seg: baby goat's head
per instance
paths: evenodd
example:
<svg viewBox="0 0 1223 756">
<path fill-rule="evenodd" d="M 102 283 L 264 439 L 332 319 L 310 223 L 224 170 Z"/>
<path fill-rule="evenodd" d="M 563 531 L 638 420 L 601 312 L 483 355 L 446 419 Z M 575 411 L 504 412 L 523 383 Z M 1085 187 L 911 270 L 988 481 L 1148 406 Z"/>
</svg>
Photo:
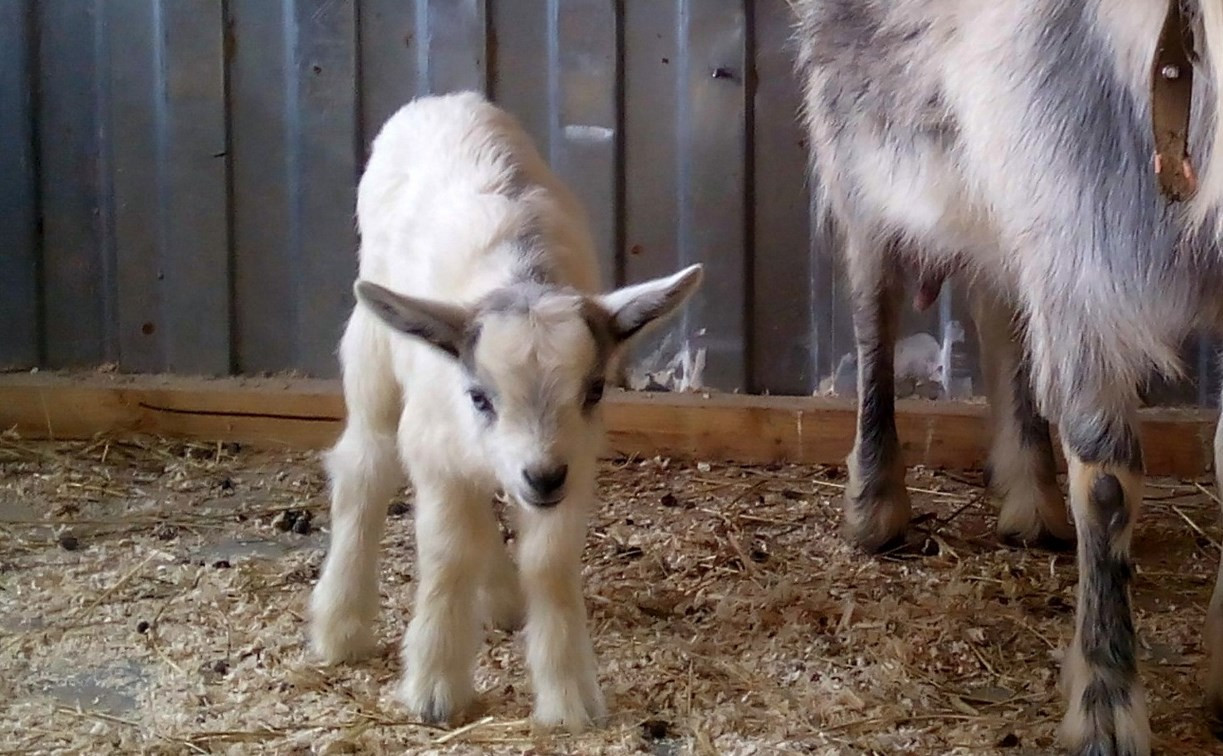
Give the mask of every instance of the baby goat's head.
<svg viewBox="0 0 1223 756">
<path fill-rule="evenodd" d="M 458 362 L 464 381 L 453 387 L 463 426 L 474 436 L 471 440 L 490 463 L 501 489 L 525 506 L 547 508 L 562 502 L 573 487 L 567 484 L 577 473 L 583 481 L 593 479 L 593 467 L 601 435 L 598 408 L 613 367 L 626 342 L 680 307 L 701 283 L 702 269 L 698 264 L 673 275 L 596 296 L 585 296 L 574 291 L 529 282 L 495 290 L 470 307 L 401 295 L 366 281 L 356 282 L 357 298 L 394 329 L 426 342 Z"/>
</svg>

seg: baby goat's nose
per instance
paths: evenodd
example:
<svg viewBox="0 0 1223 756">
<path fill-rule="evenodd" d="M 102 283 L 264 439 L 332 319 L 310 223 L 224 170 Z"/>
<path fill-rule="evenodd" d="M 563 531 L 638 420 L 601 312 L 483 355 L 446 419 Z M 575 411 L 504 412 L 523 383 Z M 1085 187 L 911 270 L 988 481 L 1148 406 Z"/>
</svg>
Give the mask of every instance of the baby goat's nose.
<svg viewBox="0 0 1223 756">
<path fill-rule="evenodd" d="M 547 499 L 553 495 L 562 488 L 566 481 L 568 466 L 563 464 L 555 467 L 541 467 L 524 469 L 523 475 L 526 481 L 536 495 L 543 499 Z"/>
</svg>

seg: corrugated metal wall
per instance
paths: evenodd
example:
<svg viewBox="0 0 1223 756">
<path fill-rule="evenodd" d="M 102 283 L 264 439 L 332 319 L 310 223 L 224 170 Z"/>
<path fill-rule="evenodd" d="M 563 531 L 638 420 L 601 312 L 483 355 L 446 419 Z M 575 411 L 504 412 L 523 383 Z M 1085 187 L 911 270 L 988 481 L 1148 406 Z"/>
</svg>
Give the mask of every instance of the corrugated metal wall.
<svg viewBox="0 0 1223 756">
<path fill-rule="evenodd" d="M 797 394 L 850 385 L 852 338 L 845 298 L 833 263 L 810 226 L 786 0 L 3 0 L 0 4 L 0 267 L 0 367 L 87 366 L 113 362 L 125 370 L 215 374 L 284 371 L 330 376 L 355 266 L 354 191 L 369 141 L 386 116 L 414 95 L 481 88 L 517 115 L 591 210 L 608 281 L 634 281 L 701 260 L 709 266 L 707 284 L 681 323 L 641 352 L 646 366 L 662 369 L 673 354 L 704 357 L 703 382 L 720 389 Z M 917 393 L 968 395 L 976 387 L 972 328 L 957 295 L 947 292 L 932 313 L 907 316 L 905 353 L 917 372 L 949 368 L 941 386 L 910 386 Z M 1161 388 L 1161 399 L 1205 399 L 1204 382 Z M 1206 375 L 1207 351 L 1195 349 L 1193 361 Z"/>
</svg>

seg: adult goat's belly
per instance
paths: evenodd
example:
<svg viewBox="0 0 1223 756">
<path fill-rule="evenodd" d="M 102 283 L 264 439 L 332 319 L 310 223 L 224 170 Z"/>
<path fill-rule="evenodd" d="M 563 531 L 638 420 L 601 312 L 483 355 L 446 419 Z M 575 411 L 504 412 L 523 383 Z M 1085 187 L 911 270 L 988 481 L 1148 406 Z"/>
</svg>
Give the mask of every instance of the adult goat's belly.
<svg viewBox="0 0 1223 756">
<path fill-rule="evenodd" d="M 972 200 L 974 196 L 965 182 L 965 173 L 955 165 L 954 157 L 941 146 L 919 138 L 911 142 L 912 148 L 877 142 L 872 145 L 863 144 L 853 151 L 856 158 L 852 164 L 861 210 L 874 221 L 873 225 L 900 240 L 904 246 L 923 258 L 964 255 L 968 251 L 978 252 L 998 247 L 998 235 L 982 205 Z"/>
</svg>

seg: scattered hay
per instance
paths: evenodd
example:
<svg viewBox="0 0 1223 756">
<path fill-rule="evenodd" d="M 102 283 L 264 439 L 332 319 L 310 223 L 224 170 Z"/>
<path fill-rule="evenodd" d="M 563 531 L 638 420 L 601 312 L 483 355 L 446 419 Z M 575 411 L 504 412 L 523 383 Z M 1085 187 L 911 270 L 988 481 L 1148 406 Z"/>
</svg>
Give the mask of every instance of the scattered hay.
<svg viewBox="0 0 1223 756">
<path fill-rule="evenodd" d="M 449 731 L 411 721 L 388 697 L 399 672 L 396 646 L 410 612 L 413 562 L 410 509 L 398 501 L 384 544 L 381 655 L 361 664 L 324 669 L 309 661 L 303 643 L 304 601 L 322 563 L 327 517 L 323 479 L 313 456 L 245 451 L 234 445 L 100 439 L 87 443 L 31 443 L 0 436 L 0 750 L 5 752 L 316 753 L 445 752 L 704 753 L 1006 753 L 1051 751 L 1059 715 L 1058 656 L 1072 629 L 1075 573 L 1072 556 L 1004 548 L 992 537 L 993 510 L 970 477 L 913 473 L 916 544 L 907 551 L 875 559 L 858 555 L 838 537 L 839 470 L 796 466 L 746 467 L 633 460 L 604 465 L 603 507 L 589 536 L 586 564 L 587 592 L 601 675 L 614 717 L 605 729 L 578 737 L 531 732 L 530 696 L 518 638 L 491 630 L 479 664 L 480 705 L 464 726 Z M 1135 546 L 1140 565 L 1136 598 L 1154 731 L 1161 751 L 1203 752 L 1216 748 L 1200 714 L 1201 627 L 1218 560 L 1217 502 L 1195 482 L 1154 481 Z"/>
</svg>

